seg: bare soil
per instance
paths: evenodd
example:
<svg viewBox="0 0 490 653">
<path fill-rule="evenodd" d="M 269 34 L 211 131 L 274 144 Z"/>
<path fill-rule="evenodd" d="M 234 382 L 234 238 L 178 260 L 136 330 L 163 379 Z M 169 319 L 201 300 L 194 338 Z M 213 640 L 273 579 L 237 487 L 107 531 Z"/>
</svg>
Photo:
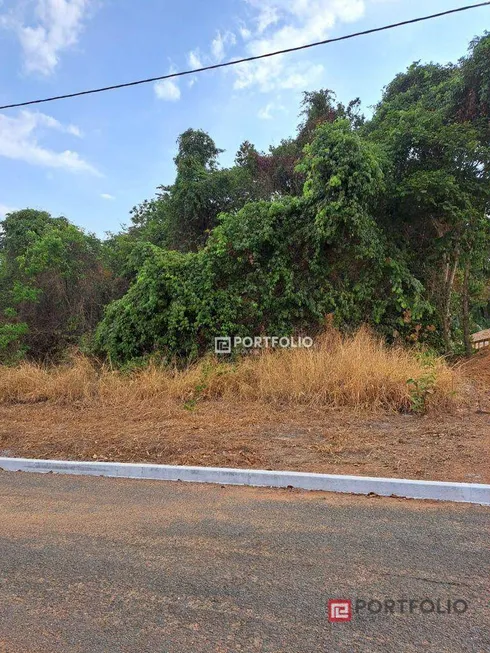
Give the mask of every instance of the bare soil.
<svg viewBox="0 0 490 653">
<path fill-rule="evenodd" d="M 483 394 L 474 404 L 449 415 L 418 416 L 388 413 L 376 414 L 356 414 L 351 411 L 315 408 L 304 406 L 287 407 L 214 401 L 200 402 L 192 412 L 177 403 L 169 405 L 142 404 L 127 406 L 75 405 L 67 406 L 46 403 L 0 405 L 0 456 L 136 462 L 271 469 L 485 483 L 490 483 L 490 413 L 487 399 Z"/>
</svg>

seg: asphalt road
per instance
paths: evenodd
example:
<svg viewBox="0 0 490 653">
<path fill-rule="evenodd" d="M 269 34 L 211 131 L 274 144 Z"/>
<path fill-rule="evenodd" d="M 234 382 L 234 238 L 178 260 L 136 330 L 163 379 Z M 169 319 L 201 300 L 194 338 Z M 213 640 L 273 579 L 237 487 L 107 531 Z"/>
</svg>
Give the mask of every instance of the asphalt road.
<svg viewBox="0 0 490 653">
<path fill-rule="evenodd" d="M 490 651 L 490 608 L 489 509 L 483 507 L 287 491 L 0 472 L 0 653 L 254 653 L 377 652 L 486 653 Z M 413 613 L 391 614 L 356 613 L 350 623 L 328 623 L 326 605 L 331 598 L 372 600 L 435 599 L 468 602 L 465 614 L 421 614 L 415 605 Z"/>
</svg>

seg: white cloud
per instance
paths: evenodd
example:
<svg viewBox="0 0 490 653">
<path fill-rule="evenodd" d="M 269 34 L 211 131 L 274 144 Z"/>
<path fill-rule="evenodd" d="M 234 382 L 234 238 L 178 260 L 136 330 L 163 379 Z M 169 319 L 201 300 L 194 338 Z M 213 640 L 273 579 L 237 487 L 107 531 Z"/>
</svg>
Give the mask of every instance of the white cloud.
<svg viewBox="0 0 490 653">
<path fill-rule="evenodd" d="M 20 111 L 26 121 L 33 121 L 37 125 L 57 130 L 81 138 L 82 134 L 81 130 L 76 126 L 71 124 L 67 125 L 64 125 L 54 118 L 42 113 L 35 113 L 27 111 Z"/>
<path fill-rule="evenodd" d="M 69 125 L 67 129 L 67 133 L 71 133 L 70 134 L 79 138 L 81 138 L 84 136 L 83 135 L 81 131 L 78 127 L 73 125 Z"/>
<path fill-rule="evenodd" d="M 25 10 L 24 15 L 21 19 L 11 16 L 4 16 L 2 22 L 4 26 L 10 28 L 16 32 L 22 47 L 24 55 L 24 67 L 27 72 L 48 75 L 54 71 L 59 62 L 60 54 L 77 43 L 89 10 L 94 3 L 94 0 L 27 0 L 22 6 Z"/>
<path fill-rule="evenodd" d="M 157 98 L 167 101 L 176 101 L 180 100 L 181 94 L 180 88 L 177 83 L 174 79 L 169 79 L 165 80 L 160 80 L 154 84 L 154 90 Z M 172 68 L 170 72 L 172 73 L 176 71 Z"/>
<path fill-rule="evenodd" d="M 274 24 L 279 21 L 279 14 L 278 9 L 272 6 L 264 5 L 261 9 L 259 15 L 257 19 L 257 24 L 258 32 L 261 33 L 265 31 L 269 26 Z"/>
<path fill-rule="evenodd" d="M 216 36 L 211 45 L 211 50 L 214 60 L 218 63 L 222 62 L 225 57 L 225 47 L 229 45 L 234 46 L 236 43 L 236 37 L 234 33 L 228 31 L 222 34 L 219 30 Z"/>
<path fill-rule="evenodd" d="M 274 103 L 268 103 L 265 107 L 261 108 L 258 113 L 258 117 L 263 120 L 271 120 L 273 116 L 272 115 L 272 111 L 274 107 Z"/>
<path fill-rule="evenodd" d="M 52 168 L 60 168 L 75 172 L 88 172 L 96 175 L 100 175 L 96 168 L 83 159 L 77 152 L 69 150 L 58 152 L 44 147 L 38 142 L 38 138 L 47 130 L 55 130 L 74 135 L 80 135 L 78 128 L 72 125 L 65 126 L 55 119 L 45 114 L 27 111 L 22 111 L 14 118 L 0 113 L 0 156 L 15 160 L 23 161 L 30 164 Z"/>
<path fill-rule="evenodd" d="M 189 53 L 188 58 L 188 62 L 192 69 L 196 69 L 204 67 L 203 66 L 202 62 L 199 55 L 199 51 L 198 50 L 194 50 Z"/>
<path fill-rule="evenodd" d="M 244 26 L 241 26 L 239 30 L 241 36 L 243 40 L 248 40 L 252 35 L 252 34 L 251 30 Z"/>
<path fill-rule="evenodd" d="M 212 42 L 211 49 L 214 59 L 219 62 L 223 60 L 225 51 L 223 39 L 220 33 L 216 37 Z"/>
<path fill-rule="evenodd" d="M 116 199 L 115 196 L 112 195 L 108 193 L 103 193 L 99 196 L 102 198 L 106 200 L 114 200 Z"/>
<path fill-rule="evenodd" d="M 269 102 L 266 106 L 262 107 L 257 114 L 260 119 L 265 120 L 269 120 L 273 119 L 274 115 L 272 114 L 277 114 L 277 112 L 282 111 L 287 111 L 285 106 L 277 102 Z"/>
<path fill-rule="evenodd" d="M 367 4 L 376 0 L 244 0 L 252 9 L 253 17 L 250 23 L 240 29 L 240 33 L 245 43 L 245 48 L 247 56 L 254 56 L 298 46 L 326 39 L 334 26 L 340 22 L 352 22 L 360 19 L 364 15 Z M 324 67 L 319 65 L 313 66 L 305 59 L 296 63 L 289 57 L 277 57 L 239 65 L 233 68 L 236 76 L 235 89 L 245 89 L 255 86 L 264 92 L 282 89 L 304 88 L 320 79 Z"/>
<path fill-rule="evenodd" d="M 304 89 L 316 83 L 320 78 L 324 70 L 323 64 L 311 65 L 306 68 L 300 67 L 296 68 L 292 68 L 290 73 L 283 78 L 281 84 L 281 88 L 288 89 Z"/>
<path fill-rule="evenodd" d="M 223 32 L 218 31 L 215 37 L 212 41 L 208 52 L 202 52 L 198 47 L 188 52 L 187 59 L 189 66 L 193 69 L 203 68 L 206 65 L 220 63 L 225 59 L 227 47 L 235 46 L 237 42 L 237 37 L 234 32 L 228 30 Z M 240 30 L 243 39 L 247 34 L 252 35 L 244 26 Z M 188 85 L 192 86 L 195 82 L 191 80 Z"/>
<path fill-rule="evenodd" d="M 285 89 L 292 89 L 305 90 L 320 82 L 324 67 L 320 64 L 312 65 L 306 62 L 285 66 L 281 57 L 264 62 L 242 64 L 234 70 L 237 77 L 234 85 L 237 90 L 257 86 L 259 90 L 265 93 Z"/>
</svg>

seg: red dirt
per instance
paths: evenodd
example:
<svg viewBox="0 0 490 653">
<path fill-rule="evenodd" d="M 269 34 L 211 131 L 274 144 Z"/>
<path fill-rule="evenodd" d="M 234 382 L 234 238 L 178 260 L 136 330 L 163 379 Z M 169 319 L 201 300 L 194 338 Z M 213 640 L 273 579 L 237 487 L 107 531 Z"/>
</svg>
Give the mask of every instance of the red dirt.
<svg viewBox="0 0 490 653">
<path fill-rule="evenodd" d="M 483 411 L 481 403 L 452 415 L 418 416 L 397 414 L 357 415 L 347 411 L 337 411 L 301 406 L 280 408 L 257 404 L 244 405 L 215 401 L 201 403 L 191 412 L 176 404 L 161 406 L 143 404 L 129 407 L 67 406 L 44 404 L 0 406 L 0 455 L 45 458 L 150 462 L 171 464 L 293 470 L 332 473 L 488 483 L 490 479 L 490 413 Z"/>
<path fill-rule="evenodd" d="M 464 373 L 464 374 L 470 378 L 485 392 L 490 388 L 490 349 L 487 348 L 477 353 L 468 361 L 461 364 L 460 368 Z"/>
</svg>

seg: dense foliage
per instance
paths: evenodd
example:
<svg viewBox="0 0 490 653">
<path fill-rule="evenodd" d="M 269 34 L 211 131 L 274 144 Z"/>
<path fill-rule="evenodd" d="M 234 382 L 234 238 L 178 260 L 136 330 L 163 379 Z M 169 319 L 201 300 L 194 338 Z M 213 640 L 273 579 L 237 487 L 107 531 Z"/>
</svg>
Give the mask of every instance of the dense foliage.
<svg viewBox="0 0 490 653">
<path fill-rule="evenodd" d="M 48 213 L 28 209 L 11 213 L 3 222 L 3 232 L 0 237 L 1 264 L 0 269 L 0 308 L 2 315 L 0 322 L 0 360 L 18 360 L 28 353 L 39 358 L 50 357 L 61 354 L 67 346 L 79 343 L 81 338 L 96 326 L 102 315 L 104 305 L 111 300 L 114 287 L 111 283 L 109 273 L 103 263 L 102 244 L 96 237 L 86 234 L 63 218 L 52 218 Z"/>
<path fill-rule="evenodd" d="M 119 364 L 157 353 L 165 358 L 194 358 L 212 347 L 215 336 L 285 335 L 316 332 L 327 319 L 348 330 L 367 322 L 390 339 L 427 342 L 443 351 L 470 350 L 470 332 L 489 326 L 490 76 L 490 34 L 473 41 L 469 54 L 455 65 L 414 64 L 388 84 L 370 120 L 363 118 L 358 98 L 344 107 L 329 89 L 305 93 L 297 134 L 263 153 L 247 140 L 240 146 L 232 168 L 219 167 L 220 150 L 205 131 L 189 129 L 179 137 L 175 181 L 132 210 L 130 227 L 102 242 L 61 218 L 28 209 L 7 215 L 0 238 L 0 356 L 3 361 L 59 356 L 69 344 L 81 344 Z"/>
</svg>

